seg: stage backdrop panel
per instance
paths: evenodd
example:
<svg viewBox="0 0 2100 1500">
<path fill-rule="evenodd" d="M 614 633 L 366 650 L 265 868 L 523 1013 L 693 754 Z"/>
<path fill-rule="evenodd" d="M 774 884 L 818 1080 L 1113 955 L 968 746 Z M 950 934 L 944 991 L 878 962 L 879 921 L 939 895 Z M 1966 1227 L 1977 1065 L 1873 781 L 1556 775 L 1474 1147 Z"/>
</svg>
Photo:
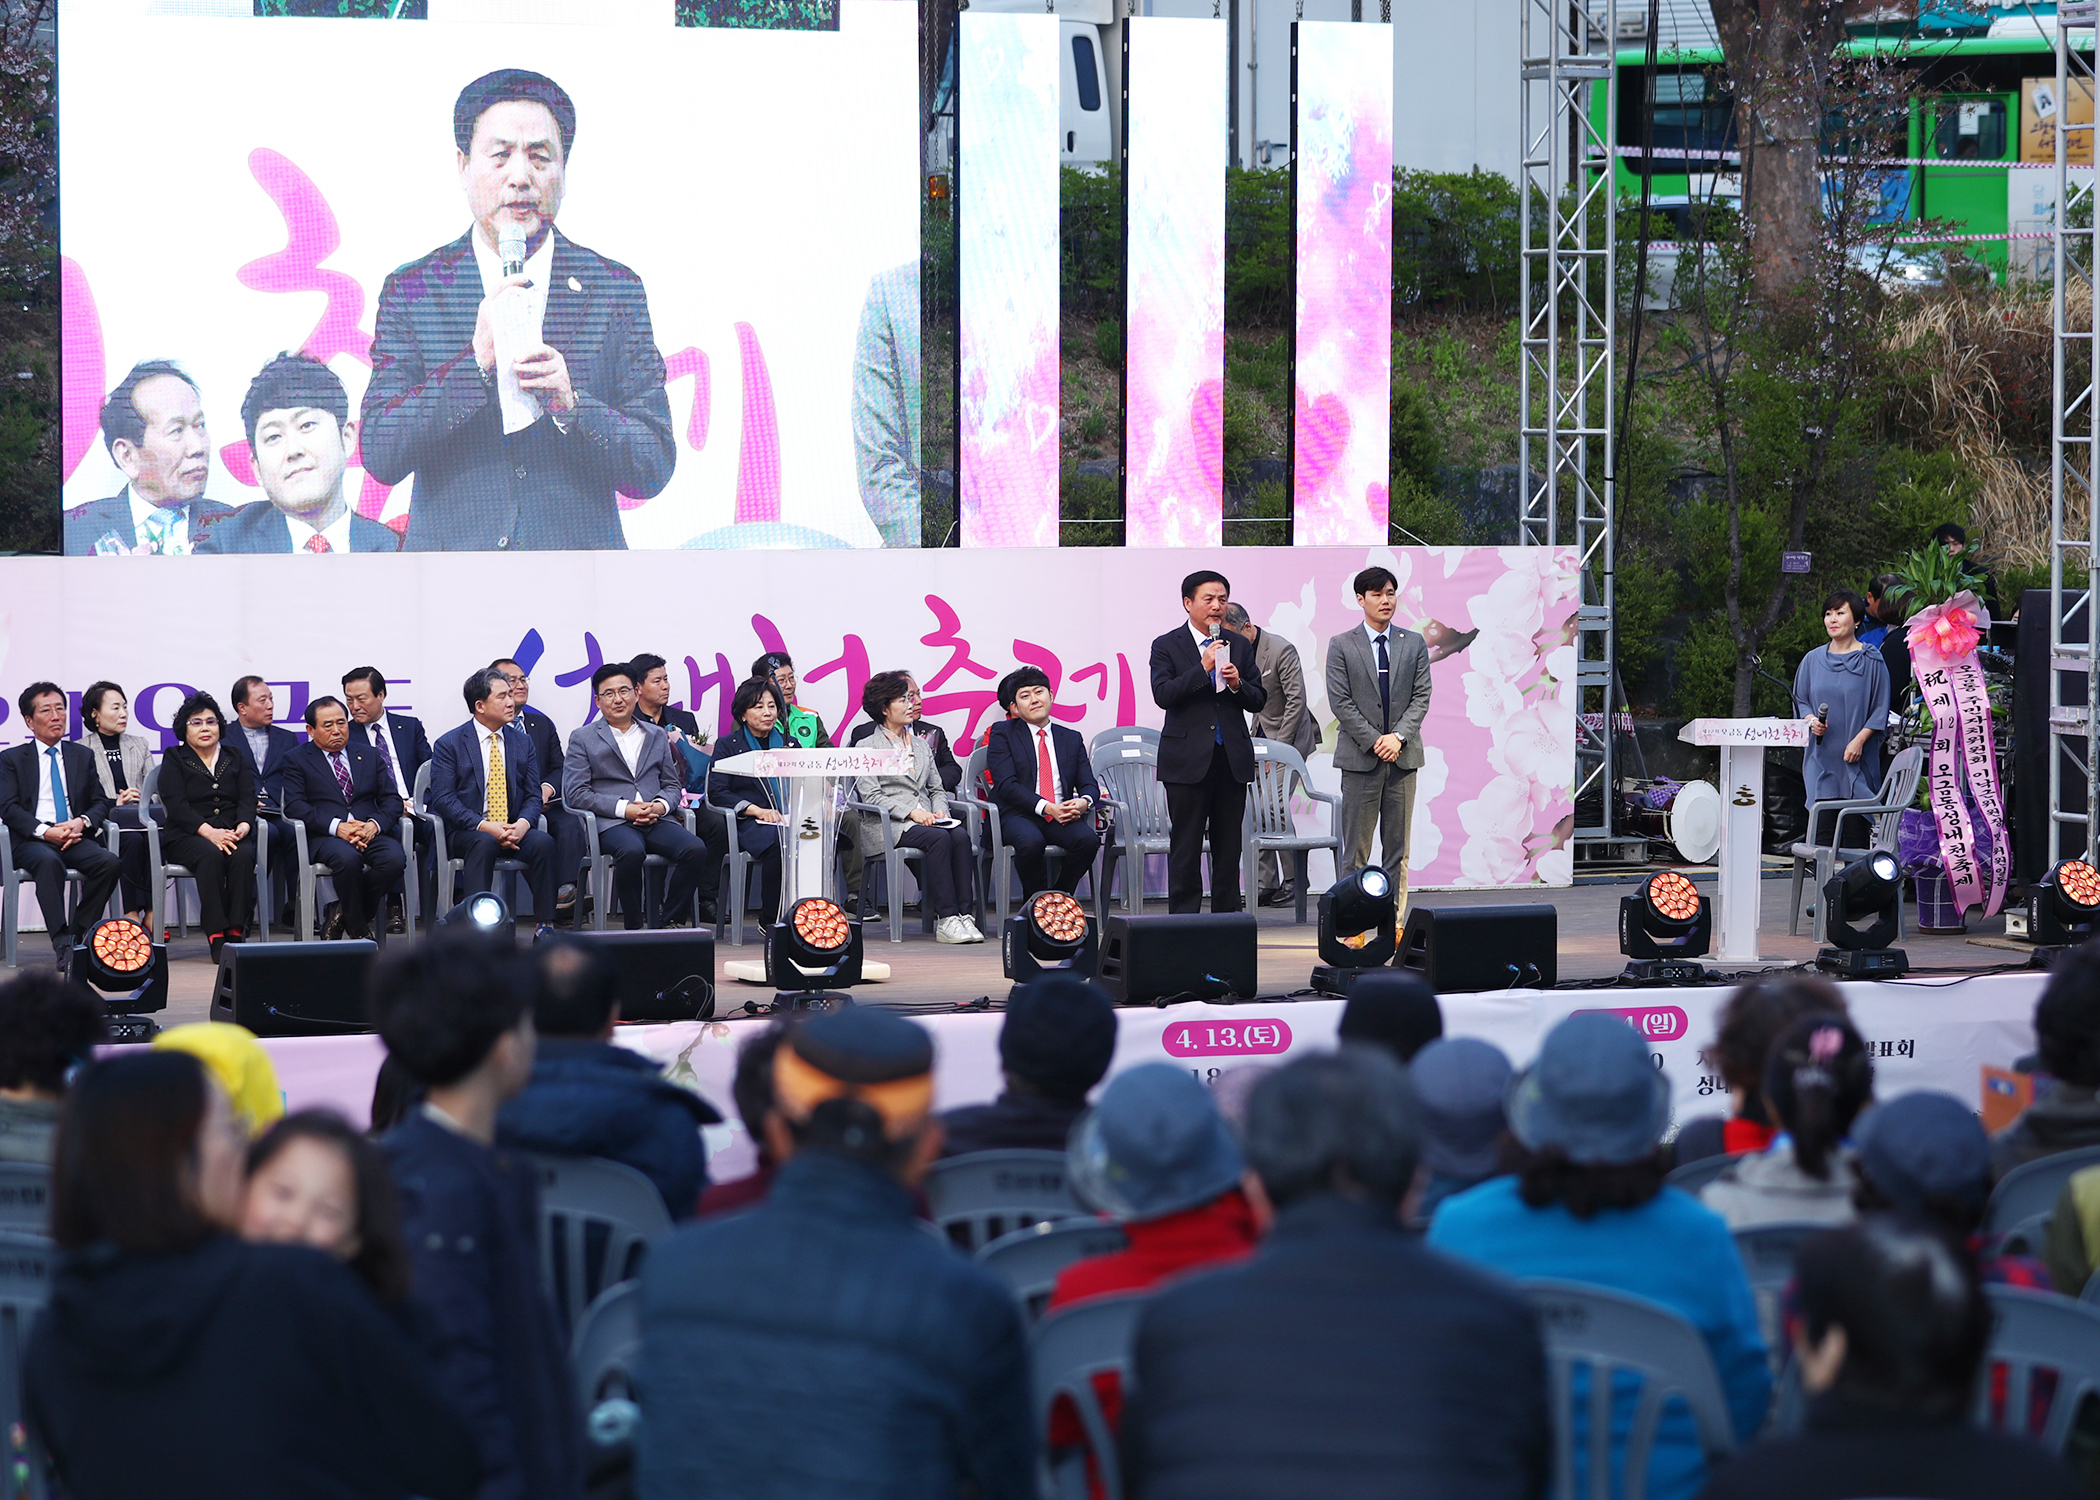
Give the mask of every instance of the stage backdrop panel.
<svg viewBox="0 0 2100 1500">
<path fill-rule="evenodd" d="M 469 81 L 503 66 L 543 72 L 570 94 L 577 118 L 554 235 L 626 266 L 639 281 L 665 370 L 673 470 L 654 498 L 622 497 L 613 525 L 628 547 L 917 545 L 919 461 L 917 11 L 901 0 L 842 0 L 835 32 L 674 28 L 670 0 L 656 7 L 660 24 L 532 25 L 290 18 L 211 19 L 147 12 L 112 22 L 104 0 L 66 0 L 60 12 L 65 489 L 68 510 L 117 494 L 125 482 L 97 434 L 100 403 L 137 360 L 175 359 L 198 381 L 213 452 L 203 498 L 227 506 L 259 501 L 240 411 L 250 380 L 280 350 L 304 350 L 342 379 L 355 416 L 371 374 L 377 302 L 387 276 L 463 235 L 470 223 L 453 129 L 454 100 Z M 362 514 L 402 525 L 414 507 L 416 480 L 382 486 L 351 454 L 345 494 Z M 182 165 L 166 206 L 141 201 L 140 153 L 144 144 Z M 550 327 L 560 299 L 597 294 L 581 283 L 548 287 Z M 202 81 L 168 109 L 170 79 Z"/>
<path fill-rule="evenodd" d="M 421 715 L 432 737 L 466 719 L 460 683 L 495 656 L 514 656 L 531 674 L 531 703 L 570 733 L 593 713 L 588 678 L 596 666 L 651 651 L 670 660 L 674 694 L 711 732 L 726 732 L 734 690 L 761 652 L 786 649 L 797 663 L 804 701 L 842 738 L 873 671 L 911 669 L 925 690 L 924 712 L 962 746 L 998 717 L 996 682 L 1016 665 L 1038 665 L 1052 682 L 1057 719 L 1088 736 L 1116 725 L 1161 723 L 1148 680 L 1153 638 L 1186 627 L 1179 580 L 1195 566 L 1220 566 L 1255 623 L 1296 649 L 1321 743 L 1310 764 L 1321 790 L 1339 790 L 1323 661 L 1329 639 L 1361 625 L 1351 579 L 1374 562 L 1399 578 L 1398 622 L 1428 640 L 1433 688 L 1413 823 L 1411 859 L 1415 887 L 1569 885 L 1572 784 L 1575 768 L 1575 552 L 1570 548 L 1115 549 L 902 552 L 874 571 L 844 552 L 746 553 L 733 558 L 656 553 L 519 554 L 485 578 L 464 578 L 460 559 L 429 555 L 316 557 L 296 568 L 244 557 L 0 560 L 0 743 L 27 738 L 13 700 L 31 680 L 54 679 L 76 694 L 105 676 L 130 692 L 134 724 L 165 746 L 180 698 L 196 686 L 225 698 L 234 679 L 251 671 L 276 684 L 279 719 L 296 727 L 311 696 L 335 692 L 349 667 L 373 664 L 390 680 L 389 708 Z M 1325 806 L 1300 799 L 1299 827 L 1325 829 Z M 1324 852 L 1311 865 L 1316 886 L 1334 877 Z"/>
<path fill-rule="evenodd" d="M 1059 63 L 1060 25 L 1056 15 L 982 14 L 970 10 L 960 16 L 958 214 L 960 378 L 958 424 L 961 543 L 964 547 L 1056 546 L 1058 537 L 1060 396 L 1059 323 Z"/>
<path fill-rule="evenodd" d="M 1392 28 L 1387 24 L 1301 21 L 1293 29 L 1295 304 L 1292 449 L 1294 541 L 1301 545 L 1374 544 L 1388 539 L 1391 350 Z"/>
<path fill-rule="evenodd" d="M 1125 470 L 1126 542 L 1132 546 L 1216 546 L 1221 542 L 1224 273 L 1224 182 L 1227 104 L 1226 21 L 1145 16 L 1126 18 L 1126 279 Z"/>
</svg>

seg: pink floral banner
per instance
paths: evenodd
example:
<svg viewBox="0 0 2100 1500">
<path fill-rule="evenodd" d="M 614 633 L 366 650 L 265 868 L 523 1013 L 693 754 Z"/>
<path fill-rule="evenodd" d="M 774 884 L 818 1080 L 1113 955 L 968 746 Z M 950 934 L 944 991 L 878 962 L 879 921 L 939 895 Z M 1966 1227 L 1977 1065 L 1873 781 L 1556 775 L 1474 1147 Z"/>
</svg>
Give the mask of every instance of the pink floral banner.
<svg viewBox="0 0 2100 1500">
<path fill-rule="evenodd" d="M 1922 610 L 1905 629 L 1918 668 L 1918 685 L 1935 727 L 1931 748 L 1929 801 L 1939 833 L 1941 858 L 1959 910 L 1981 905 L 1984 916 L 1996 915 L 2004 902 L 2010 873 L 2009 845 L 1998 776 L 1987 687 L 1975 652 L 1990 616 L 1972 592 L 1961 591 L 1946 603 Z M 1971 803 L 1980 817 L 1971 818 Z"/>
</svg>

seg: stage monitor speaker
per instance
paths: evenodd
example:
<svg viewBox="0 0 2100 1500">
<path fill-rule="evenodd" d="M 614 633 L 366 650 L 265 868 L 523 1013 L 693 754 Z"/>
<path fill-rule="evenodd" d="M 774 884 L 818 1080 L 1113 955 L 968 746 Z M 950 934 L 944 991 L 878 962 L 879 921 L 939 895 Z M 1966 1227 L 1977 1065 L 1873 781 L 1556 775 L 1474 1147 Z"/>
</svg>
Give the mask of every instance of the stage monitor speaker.
<svg viewBox="0 0 2100 1500">
<path fill-rule="evenodd" d="M 1557 909 L 1548 903 L 1522 905 L 1415 907 L 1409 911 L 1396 967 L 1417 973 L 1438 993 L 1474 992 L 1512 988 L 1545 988 L 1556 983 Z"/>
<path fill-rule="evenodd" d="M 618 972 L 620 1016 L 625 1021 L 686 1021 L 711 1019 L 715 1006 L 715 943 L 712 929 L 671 929 L 597 932 L 583 931 L 563 935 L 606 956 Z"/>
<path fill-rule="evenodd" d="M 227 944 L 223 949 L 210 1008 L 210 1019 L 240 1024 L 259 1036 L 322 1036 L 371 1032 L 367 1006 L 368 977 L 379 945 L 367 940 Z"/>
<path fill-rule="evenodd" d="M 1113 915 L 1107 918 L 1100 948 L 1097 980 L 1119 1004 L 1193 999 L 1250 998 L 1258 992 L 1257 923 L 1252 913 L 1139 916 Z"/>
</svg>

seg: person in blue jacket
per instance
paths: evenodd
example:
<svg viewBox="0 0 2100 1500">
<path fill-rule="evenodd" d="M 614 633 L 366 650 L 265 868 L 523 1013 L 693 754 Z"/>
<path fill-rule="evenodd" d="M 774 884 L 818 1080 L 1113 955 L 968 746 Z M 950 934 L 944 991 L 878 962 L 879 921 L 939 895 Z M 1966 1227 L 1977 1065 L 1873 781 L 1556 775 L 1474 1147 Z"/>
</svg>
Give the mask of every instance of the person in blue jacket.
<svg viewBox="0 0 2100 1500">
<path fill-rule="evenodd" d="M 673 1220 L 691 1217 L 707 1184 L 707 1158 L 700 1127 L 721 1122 L 721 1114 L 698 1095 L 667 1080 L 655 1061 L 610 1041 L 618 1017 L 618 974 L 603 954 L 572 940 L 551 940 L 538 946 L 542 982 L 534 1011 L 538 1042 L 531 1077 L 523 1092 L 503 1106 L 497 1118 L 497 1143 L 509 1149 L 614 1160 L 641 1171 L 657 1187 Z"/>
<path fill-rule="evenodd" d="M 1586 1283 L 1658 1302 L 1693 1323 L 1711 1352 L 1737 1441 L 1746 1444 L 1764 1424 L 1773 1385 L 1753 1294 L 1726 1223 L 1691 1196 L 1666 1185 L 1659 1141 L 1670 1116 L 1669 1084 L 1630 1025 L 1605 1013 L 1571 1015 L 1549 1032 L 1534 1063 L 1510 1091 L 1509 1124 L 1523 1156 L 1520 1170 L 1445 1200 L 1437 1209 L 1427 1234 L 1431 1246 L 1519 1279 L 1547 1278 Z M 1690 1500 L 1706 1481 L 1706 1464 L 1689 1411 L 1675 1399 L 1667 1406 L 1649 1462 L 1646 1493 L 1653 1500 Z M 1623 1452 L 1638 1391 L 1629 1378 L 1614 1394 L 1613 1467 L 1623 1490 Z M 1579 1369 L 1573 1404 L 1577 1473 L 1587 1472 L 1587 1386 Z"/>
</svg>

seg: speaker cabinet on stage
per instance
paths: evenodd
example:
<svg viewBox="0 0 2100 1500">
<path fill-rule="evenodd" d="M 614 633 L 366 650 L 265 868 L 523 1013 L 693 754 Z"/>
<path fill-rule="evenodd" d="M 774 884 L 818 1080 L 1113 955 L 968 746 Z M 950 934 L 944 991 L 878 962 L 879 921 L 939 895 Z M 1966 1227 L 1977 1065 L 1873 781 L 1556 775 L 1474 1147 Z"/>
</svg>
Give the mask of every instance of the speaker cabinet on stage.
<svg viewBox="0 0 2100 1500">
<path fill-rule="evenodd" d="M 563 935 L 607 957 L 619 974 L 618 992 L 621 1018 L 627 1021 L 676 1021 L 709 1019 L 715 1007 L 715 940 L 711 928 L 596 932 L 584 931 Z"/>
<path fill-rule="evenodd" d="M 1251 913 L 1108 916 L 1101 943 L 1097 980 L 1118 1003 L 1147 1003 L 1166 998 L 1209 1000 L 1229 994 L 1248 999 L 1257 993 L 1257 921 Z"/>
<path fill-rule="evenodd" d="M 366 987 L 378 944 L 368 940 L 227 944 L 223 949 L 210 1008 L 211 1020 L 238 1023 L 260 1036 L 318 1036 L 370 1032 Z"/>
<path fill-rule="evenodd" d="M 1498 906 L 1414 907 L 1409 911 L 1396 967 L 1420 974 L 1438 993 L 1548 987 L 1556 983 L 1557 908 L 1544 903 Z"/>
</svg>

